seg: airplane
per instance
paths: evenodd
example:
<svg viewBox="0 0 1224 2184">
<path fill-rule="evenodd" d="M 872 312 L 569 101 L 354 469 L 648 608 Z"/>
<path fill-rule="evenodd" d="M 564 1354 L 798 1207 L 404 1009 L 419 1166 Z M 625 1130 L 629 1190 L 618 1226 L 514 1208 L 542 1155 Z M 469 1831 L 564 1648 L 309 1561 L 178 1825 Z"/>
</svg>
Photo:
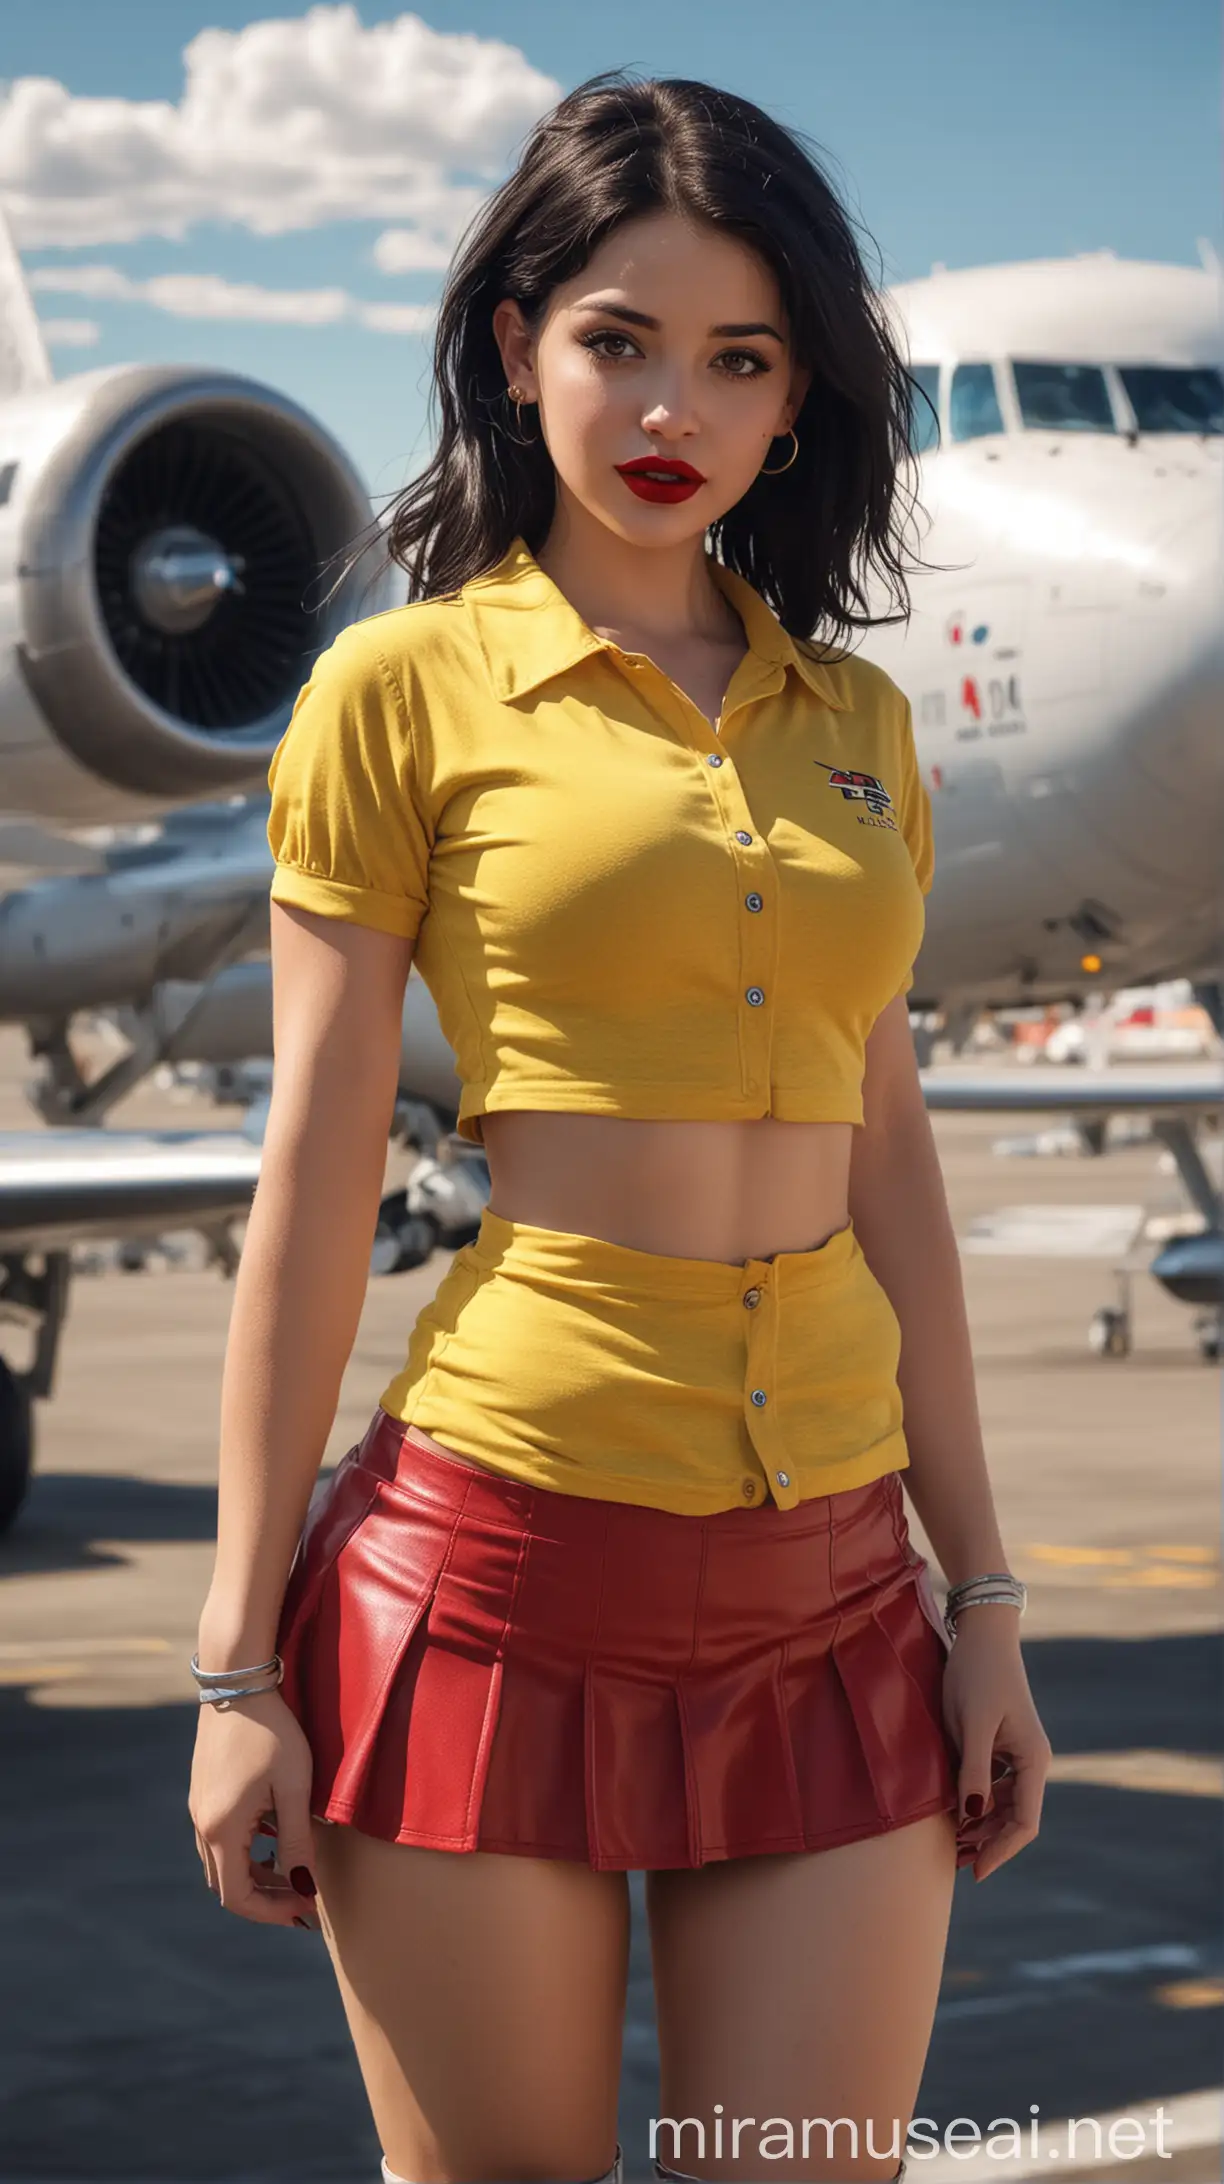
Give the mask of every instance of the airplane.
<svg viewBox="0 0 1224 2184">
<path fill-rule="evenodd" d="M 861 646 L 909 695 L 935 822 L 936 874 L 911 999 L 921 1057 L 934 1010 L 959 1043 L 983 1007 L 1082 998 L 1102 988 L 1184 976 L 1222 1025 L 1218 857 L 1221 811 L 1220 485 L 1224 422 L 1217 269 L 1129 262 L 1108 253 L 933 273 L 885 292 L 921 389 L 913 451 L 927 527 L 908 626 L 874 628 Z M 265 771 L 311 658 L 347 619 L 387 604 L 359 563 L 309 617 L 300 602 L 321 568 L 369 525 L 369 503 L 342 453 L 317 424 L 273 391 L 222 373 L 120 366 L 52 383 L 15 254 L 0 255 L 0 323 L 9 320 L 11 391 L 0 402 L 0 796 L 11 826 L 71 832 L 92 869 L 49 876 L 9 895 L 0 918 L 0 1017 L 25 1021 L 47 1071 L 38 1104 L 59 1127 L 93 1121 L 156 1060 L 223 1051 L 267 1021 Z M 411 978 L 405 1004 L 404 1091 L 453 1119 L 453 1068 L 422 981 Z M 74 1012 L 109 1005 L 133 1049 L 99 1084 L 82 1079 L 67 1037 Z"/>
<path fill-rule="evenodd" d="M 922 502 L 931 520 L 922 555 L 945 566 L 914 577 L 910 624 L 873 630 L 863 648 L 910 696 L 921 765 L 932 799 L 938 871 L 912 1001 L 958 1012 L 1187 976 L 1211 993 L 1218 1021 L 1221 956 L 1220 851 L 1224 813 L 1224 609 L 1221 590 L 1224 430 L 1220 281 L 1217 269 L 1127 261 L 1107 252 L 931 274 L 887 292 L 912 356 L 910 370 L 933 404 L 919 433 Z"/>
</svg>

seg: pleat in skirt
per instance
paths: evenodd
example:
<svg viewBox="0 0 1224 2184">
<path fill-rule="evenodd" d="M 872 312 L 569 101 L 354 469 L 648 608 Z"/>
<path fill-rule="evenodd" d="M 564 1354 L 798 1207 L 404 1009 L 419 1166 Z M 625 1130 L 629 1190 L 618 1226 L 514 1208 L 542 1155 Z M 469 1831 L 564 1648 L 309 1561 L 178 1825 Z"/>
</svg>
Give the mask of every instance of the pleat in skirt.
<svg viewBox="0 0 1224 2184">
<path fill-rule="evenodd" d="M 793 1506 L 735 1508 L 700 1517 L 527 1486 L 443 1449 L 380 1409 L 313 1501 L 286 1588 L 277 1643 L 285 1664 L 283 1692 L 313 1752 L 312 1815 L 394 1843 L 574 1860 L 599 1870 L 691 1868 L 737 1856 L 827 1848 L 957 1809 L 957 1752 L 942 1719 L 941 1686 L 949 1646 L 925 1561 L 910 1541 L 898 1472 Z"/>
</svg>

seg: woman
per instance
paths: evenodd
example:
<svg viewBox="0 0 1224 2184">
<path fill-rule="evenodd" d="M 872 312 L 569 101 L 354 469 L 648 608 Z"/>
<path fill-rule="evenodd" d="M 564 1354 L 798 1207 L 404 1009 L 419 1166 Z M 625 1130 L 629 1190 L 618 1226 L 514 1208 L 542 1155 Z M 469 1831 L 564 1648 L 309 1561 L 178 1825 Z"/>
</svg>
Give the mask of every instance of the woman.
<svg viewBox="0 0 1224 2184">
<path fill-rule="evenodd" d="M 874 565 L 904 590 L 894 517 L 912 390 L 836 199 L 800 143 L 747 101 L 689 80 L 636 83 L 616 72 L 565 97 L 472 226 L 452 268 L 437 335 L 438 453 L 397 509 L 391 548 L 411 576 L 409 605 L 349 628 L 319 659 L 271 768 L 276 1086 L 224 1367 L 219 1545 L 194 1663 L 203 1700 L 190 1804 L 205 1873 L 227 1909 L 265 1923 L 323 1923 L 390 2182 L 620 2179 L 617 2106 L 632 1867 L 646 1871 L 666 2116 L 695 2119 L 653 2162 L 656 2177 L 898 2178 L 934 2013 L 957 1863 L 984 1878 L 1035 1836 L 1049 1747 L 1030 1701 L 1017 1632 L 1024 1590 L 1008 1577 L 982 1454 L 956 1251 L 915 1066 L 906 1002 L 933 856 L 907 701 L 882 670 L 807 637 L 868 626 L 858 572 Z M 456 1255 L 369 1427 L 303 1521 L 358 1322 L 397 1081 L 402 997 L 414 949 L 459 1062 L 461 1135 L 486 1146 L 493 1189 L 477 1242 Z M 951 1585 L 953 1648 L 904 1517 L 901 1470 Z M 277 1836 L 278 1877 L 249 1858 L 259 1824 Z"/>
</svg>

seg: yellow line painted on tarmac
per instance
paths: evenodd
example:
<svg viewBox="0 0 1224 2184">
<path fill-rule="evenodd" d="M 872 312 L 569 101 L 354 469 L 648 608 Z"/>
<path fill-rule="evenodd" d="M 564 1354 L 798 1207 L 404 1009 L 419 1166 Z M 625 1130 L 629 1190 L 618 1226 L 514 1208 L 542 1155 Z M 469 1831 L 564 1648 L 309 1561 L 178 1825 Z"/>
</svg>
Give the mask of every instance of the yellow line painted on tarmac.
<svg viewBox="0 0 1224 2184">
<path fill-rule="evenodd" d="M 1203 1978 L 1170 1983 L 1153 1991 L 1153 1999 L 1163 2006 L 1178 2009 L 1216 2008 L 1224 2005 L 1224 1978 Z"/>
<path fill-rule="evenodd" d="M 1186 1796 L 1224 1797 L 1224 1760 L 1208 1754 L 1158 1749 L 1134 1749 L 1130 1750 L 1056 1753 L 1051 1762 L 1047 1780 Z"/>
<path fill-rule="evenodd" d="M 1213 1571 L 1178 1567 L 1163 1567 L 1158 1565 L 1137 1570 L 1132 1573 L 1104 1576 L 1101 1581 L 1103 1586 L 1124 1589 L 1210 1589 L 1218 1583 L 1217 1573 Z"/>
<path fill-rule="evenodd" d="M 1102 1586 L 1124 1589 L 1206 1589 L 1218 1583 L 1220 1559 L 1214 1550 L 1192 1543 L 1168 1543 L 1132 1549 L 1044 1543 L 1032 1543 L 1019 1550 L 1017 1560 L 1026 1559 L 1061 1569 L 1082 1569 L 1099 1573 Z"/>
</svg>

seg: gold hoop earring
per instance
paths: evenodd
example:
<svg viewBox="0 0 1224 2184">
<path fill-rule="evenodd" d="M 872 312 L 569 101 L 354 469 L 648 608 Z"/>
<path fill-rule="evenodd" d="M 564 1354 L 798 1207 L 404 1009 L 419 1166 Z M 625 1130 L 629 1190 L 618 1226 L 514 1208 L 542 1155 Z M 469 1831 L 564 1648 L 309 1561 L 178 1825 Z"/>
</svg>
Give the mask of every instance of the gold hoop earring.
<svg viewBox="0 0 1224 2184">
<path fill-rule="evenodd" d="M 781 474 L 785 470 L 789 469 L 796 459 L 799 451 L 799 444 L 797 436 L 793 428 L 790 428 L 789 436 L 794 443 L 793 449 L 787 460 L 782 465 L 771 468 L 762 467 L 759 474 L 768 476 Z"/>
<path fill-rule="evenodd" d="M 521 432 L 521 414 L 522 408 L 527 399 L 525 392 L 514 382 L 506 389 L 508 398 L 514 404 L 515 414 L 516 432 L 514 436 L 520 444 L 529 446 L 535 444 L 541 435 L 523 436 Z"/>
</svg>

